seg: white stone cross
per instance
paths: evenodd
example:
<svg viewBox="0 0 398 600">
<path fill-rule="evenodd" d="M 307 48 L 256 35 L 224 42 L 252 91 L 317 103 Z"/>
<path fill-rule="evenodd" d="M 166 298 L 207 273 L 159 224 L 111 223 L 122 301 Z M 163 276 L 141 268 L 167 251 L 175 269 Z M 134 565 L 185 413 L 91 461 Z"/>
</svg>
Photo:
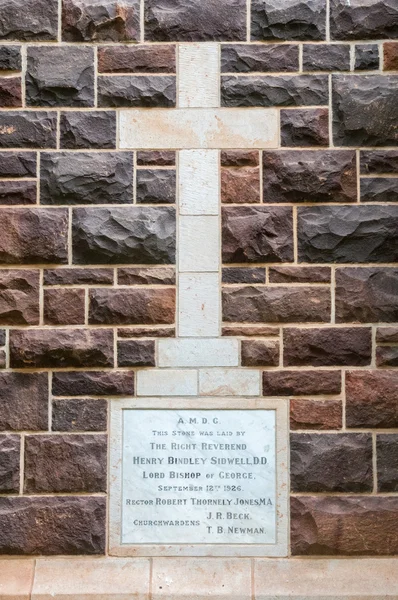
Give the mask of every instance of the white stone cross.
<svg viewBox="0 0 398 600">
<path fill-rule="evenodd" d="M 169 370 L 156 369 L 138 372 L 137 393 L 142 396 L 167 395 L 193 396 L 200 394 L 211 395 L 221 376 L 226 383 L 224 387 L 226 393 L 232 393 L 227 379 L 236 380 L 237 373 L 226 369 L 221 372 L 199 372 L 199 385 L 196 368 L 215 367 L 237 367 L 239 360 L 238 340 L 221 337 L 221 266 L 220 149 L 233 149 L 274 148 L 278 146 L 277 110 L 273 109 L 253 108 L 220 108 L 220 45 L 216 43 L 178 44 L 177 93 L 177 109 L 129 109 L 120 111 L 120 149 L 174 149 L 178 151 L 177 268 L 178 307 L 177 314 L 177 339 L 158 339 L 158 366 Z M 239 371 L 244 384 L 239 387 L 246 395 L 259 395 L 259 371 Z M 169 371 L 186 367 L 186 371 Z"/>
</svg>

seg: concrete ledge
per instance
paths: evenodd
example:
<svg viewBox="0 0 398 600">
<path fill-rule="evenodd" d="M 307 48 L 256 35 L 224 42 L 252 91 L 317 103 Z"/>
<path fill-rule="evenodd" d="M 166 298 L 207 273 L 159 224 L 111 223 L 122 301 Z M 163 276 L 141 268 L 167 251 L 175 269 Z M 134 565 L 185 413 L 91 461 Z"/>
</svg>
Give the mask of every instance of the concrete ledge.
<svg viewBox="0 0 398 600">
<path fill-rule="evenodd" d="M 0 600 L 203 600 L 211 598 L 216 600 L 398 600 L 398 558 L 374 558 L 308 559 L 300 558 L 278 559 L 216 558 L 78 558 L 0 559 Z"/>
</svg>

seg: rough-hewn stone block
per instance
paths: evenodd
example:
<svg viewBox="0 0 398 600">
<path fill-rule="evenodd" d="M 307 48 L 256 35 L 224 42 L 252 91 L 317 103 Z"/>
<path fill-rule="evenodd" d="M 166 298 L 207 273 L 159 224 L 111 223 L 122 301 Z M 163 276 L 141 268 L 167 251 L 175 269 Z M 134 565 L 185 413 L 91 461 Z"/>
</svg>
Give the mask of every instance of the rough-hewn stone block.
<svg viewBox="0 0 398 600">
<path fill-rule="evenodd" d="M 10 366 L 16 368 L 58 368 L 73 367 L 77 368 L 86 367 L 113 367 L 113 331 L 104 329 L 31 329 L 29 330 L 12 330 L 10 334 Z"/>
<path fill-rule="evenodd" d="M 335 145 L 344 146 L 356 146 L 360 145 L 369 146 L 398 146 L 398 132 L 396 126 L 398 115 L 398 75 L 372 75 L 336 75 L 332 76 L 333 94 L 333 136 Z"/>
<path fill-rule="evenodd" d="M 378 327 L 376 333 L 376 342 L 381 343 L 398 343 L 398 327 Z"/>
<path fill-rule="evenodd" d="M 57 126 L 56 113 L 52 112 L 38 111 L 6 111 L 0 112 L 0 148 L 56 148 L 56 130 Z"/>
<path fill-rule="evenodd" d="M 116 111 L 76 112 L 69 111 L 61 113 L 60 124 L 60 144 L 61 148 L 70 149 L 84 149 L 88 148 L 99 149 L 111 149 L 116 147 Z"/>
<path fill-rule="evenodd" d="M 174 288 L 154 289 L 98 289 L 90 291 L 89 324 L 116 324 L 120 325 L 127 324 L 172 324 L 175 319 L 175 292 Z"/>
<path fill-rule="evenodd" d="M 176 199 L 176 170 L 150 169 L 138 169 L 136 175 L 136 203 L 158 204 L 164 203 L 168 204 L 175 203 Z"/>
<path fill-rule="evenodd" d="M 114 281 L 114 274 L 113 269 L 99 268 L 58 268 L 56 269 L 45 269 L 44 271 L 43 284 L 48 286 L 57 285 L 112 285 Z"/>
<path fill-rule="evenodd" d="M 398 174 L 398 149 L 396 150 L 360 150 L 360 170 L 361 174 L 386 174 L 393 173 Z"/>
<path fill-rule="evenodd" d="M 176 79 L 174 75 L 152 76 L 117 75 L 113 76 L 100 76 L 98 79 L 98 106 L 103 107 L 174 107 L 176 103 Z"/>
<path fill-rule="evenodd" d="M 304 3 L 299 0 L 294 0 L 287 3 L 282 3 L 277 0 L 252 0 L 251 5 L 251 38 L 254 40 L 268 40 L 272 39 L 283 40 L 320 40 L 325 39 L 326 31 L 326 0 L 308 0 Z"/>
<path fill-rule="evenodd" d="M 245 0 L 202 0 L 198 2 L 194 0 L 164 0 L 160 3 L 156 0 L 146 0 L 145 5 L 145 40 L 157 41 L 242 41 L 246 40 L 246 5 Z"/>
<path fill-rule="evenodd" d="M 373 178 L 369 177 L 361 179 L 360 188 L 360 192 L 361 202 L 398 202 L 398 177 Z"/>
<path fill-rule="evenodd" d="M 292 371 L 286 370 L 282 372 L 263 372 L 263 395 L 281 396 L 319 394 L 339 394 L 341 390 L 341 371 Z"/>
<path fill-rule="evenodd" d="M 288 262 L 293 260 L 293 236 L 292 209 L 287 207 L 248 207 L 224 207 L 222 214 L 222 255 L 224 263 L 259 262 Z"/>
<path fill-rule="evenodd" d="M 324 105 L 328 104 L 328 75 L 314 75 L 244 76 L 235 76 L 229 75 L 221 77 L 221 105 L 228 107 L 241 107 L 250 106 L 254 107 Z"/>
<path fill-rule="evenodd" d="M 281 145 L 285 147 L 288 146 L 329 146 L 329 114 L 328 109 L 319 108 L 321 109 L 301 109 L 281 110 L 280 116 L 281 120 Z"/>
<path fill-rule="evenodd" d="M 174 166 L 176 163 L 176 152 L 164 150 L 152 151 L 138 151 L 136 155 L 137 165 L 140 166 Z"/>
<path fill-rule="evenodd" d="M 305 433 L 307 434 L 291 434 L 290 439 L 290 448 L 291 488 L 293 492 L 371 492 L 373 488 L 372 455 L 372 438 L 371 433 L 325 434 Z"/>
<path fill-rule="evenodd" d="M 393 555 L 398 554 L 398 498 L 370 496 L 338 497 L 329 497 L 301 496 L 291 499 L 291 514 L 292 532 L 291 539 L 293 555 Z"/>
<path fill-rule="evenodd" d="M 4 78 L 0 77 L 0 108 L 22 107 L 22 96 L 21 77 L 10 77 Z"/>
<path fill-rule="evenodd" d="M 106 491 L 107 437 L 103 435 L 78 435 L 26 435 L 25 440 L 25 454 L 24 489 L 25 493 L 89 493 Z"/>
<path fill-rule="evenodd" d="M 290 401 L 290 426 L 291 430 L 326 430 L 341 429 L 342 425 L 342 403 L 340 399 L 333 399 L 327 400 L 300 398 L 292 398 Z"/>
<path fill-rule="evenodd" d="M 303 44 L 303 71 L 350 71 L 350 46 L 341 44 Z"/>
<path fill-rule="evenodd" d="M 45 373 L 26 373 L 8 372 L 6 373 L 0 373 L 0 429 L 17 431 L 22 430 L 35 431 L 48 430 L 48 375 Z"/>
<path fill-rule="evenodd" d="M 15 152 L 0 152 L 0 176 L 9 178 L 30 177 L 36 177 L 36 153 L 32 152 Z"/>
<path fill-rule="evenodd" d="M 21 46 L 9 45 L 0 45 L 0 71 L 20 71 L 22 67 Z"/>
<path fill-rule="evenodd" d="M 383 44 L 383 50 L 384 58 L 383 69 L 386 71 L 398 71 L 398 42 L 387 42 Z"/>
<path fill-rule="evenodd" d="M 294 286 L 264 287 L 247 286 L 240 288 L 224 288 L 223 293 L 223 320 L 229 322 L 267 323 L 308 322 L 329 322 L 331 305 L 330 292 L 327 288 L 310 286 Z"/>
<path fill-rule="evenodd" d="M 91 152 L 81 152 L 75 153 L 59 152 L 57 153 L 42 153 L 41 158 L 41 191 L 40 196 L 41 204 L 54 205 L 92 204 L 133 203 L 133 152 L 103 152 L 99 153 Z"/>
<path fill-rule="evenodd" d="M 155 366 L 155 342 L 152 340 L 125 340 L 123 341 L 119 341 L 117 346 L 118 366 L 121 367 L 151 367 Z"/>
<path fill-rule="evenodd" d="M 0 39 L 36 41 L 56 40 L 58 29 L 58 0 L 5 0 L 2 4 L 2 15 L 0 27 Z"/>
<path fill-rule="evenodd" d="M 141 44 L 143 45 L 119 46 L 110 46 L 99 48 L 98 53 L 98 66 L 99 72 L 107 73 L 174 73 L 176 69 L 175 45 L 159 45 Z"/>
<path fill-rule="evenodd" d="M 398 231 L 398 206 L 367 206 L 338 206 L 304 207 L 298 209 L 298 250 L 299 262 L 322 263 L 334 262 L 341 263 L 396 262 L 398 258 L 398 246 L 396 242 Z"/>
<path fill-rule="evenodd" d="M 106 498 L 85 496 L 79 497 L 44 497 L 16 497 L 10 498 L 0 497 L 0 554 L 23 555 L 52 555 L 59 554 L 64 555 L 101 554 L 105 553 Z"/>
<path fill-rule="evenodd" d="M 393 322 L 398 321 L 398 269 L 382 267 L 378 268 L 353 267 L 336 269 L 336 321 L 341 323 L 348 322 Z"/>
<path fill-rule="evenodd" d="M 281 45 L 271 44 L 267 45 L 259 44 L 242 44 L 238 45 L 225 45 L 221 46 L 221 72 L 225 73 L 268 72 L 285 72 L 298 71 L 299 65 L 298 45 L 293 45 L 285 44 Z"/>
<path fill-rule="evenodd" d="M 77 325 L 85 323 L 85 289 L 71 289 L 60 289 L 44 290 L 44 323 L 50 325 Z"/>
<path fill-rule="evenodd" d="M 107 427 L 107 401 L 102 399 L 54 399 L 52 403 L 52 430 L 64 432 L 77 432 L 81 431 L 91 432 L 106 431 Z"/>
<path fill-rule="evenodd" d="M 235 169 L 221 167 L 221 201 L 224 203 L 260 203 L 260 173 L 258 167 L 248 167 Z"/>
<path fill-rule="evenodd" d="M 40 313 L 39 308 L 39 297 L 40 275 L 38 270 L 10 270 L 0 270 L 0 324 L 5 325 L 38 325 Z"/>
<path fill-rule="evenodd" d="M 20 467 L 20 435 L 0 434 L 0 494 L 19 493 L 20 483 L 19 485 Z"/>
<path fill-rule="evenodd" d="M 331 271 L 330 267 L 313 267 L 278 266 L 274 267 L 269 267 L 269 283 L 330 283 L 331 279 Z"/>
<path fill-rule="evenodd" d="M 371 363 L 371 328 L 336 328 L 330 327 L 328 328 L 308 329 L 290 328 L 284 329 L 284 366 L 365 366 Z"/>
<path fill-rule="evenodd" d="M 378 491 L 382 493 L 385 492 L 398 492 L 398 434 L 381 434 L 376 436 L 377 462 L 377 471 Z"/>
<path fill-rule="evenodd" d="M 7 264 L 65 263 L 68 259 L 67 244 L 67 236 L 68 220 L 67 209 L 2 208 L 2 216 L 0 226 L 0 262 Z"/>
<path fill-rule="evenodd" d="M 126 371 L 114 371 L 110 372 L 102 371 L 89 371 L 85 372 L 79 371 L 71 371 L 67 372 L 54 372 L 52 382 L 52 393 L 56 396 L 106 396 L 129 395 L 134 395 L 134 373 Z"/>
<path fill-rule="evenodd" d="M 0 181 L 0 205 L 14 206 L 17 205 L 32 205 L 37 203 L 37 185 L 36 181 L 27 181 L 23 180 L 17 181 L 8 180 L 6 181 Z"/>
<path fill-rule="evenodd" d="M 386 346 L 376 348 L 376 365 L 379 367 L 398 367 L 398 346 L 392 346 L 390 347 Z"/>
<path fill-rule="evenodd" d="M 398 428 L 398 370 L 363 370 L 361 371 L 350 371 L 346 373 L 346 417 L 347 427 L 358 428 Z"/>
<path fill-rule="evenodd" d="M 28 48 L 26 82 L 26 99 L 28 106 L 60 106 L 85 107 L 94 105 L 94 50 L 88 47 L 58 46 L 32 46 Z"/>
<path fill-rule="evenodd" d="M 73 259 L 76 264 L 127 264 L 131 263 L 146 264 L 171 264 L 175 262 L 176 242 L 176 224 L 175 209 L 168 207 L 157 208 L 147 207 L 128 207 L 124 208 L 93 208 L 89 209 L 81 208 L 74 210 L 73 219 Z"/>
<path fill-rule="evenodd" d="M 264 203 L 287 202 L 355 202 L 357 198 L 356 152 L 341 150 L 284 150 L 282 151 L 263 151 L 263 199 Z"/>
<path fill-rule="evenodd" d="M 348 3 L 344 0 L 331 0 L 330 25 L 331 35 L 333 39 L 355 40 L 389 38 L 398 38 L 398 8 L 394 0 L 373 1 L 352 0 Z"/>
<path fill-rule="evenodd" d="M 89 2 L 82 0 L 63 0 L 62 7 L 62 40 L 76 42 L 91 41 L 108 41 L 113 42 L 138 41 L 140 33 L 140 0 L 123 0 L 122 4 L 115 0 L 96 0 Z"/>
<path fill-rule="evenodd" d="M 257 267 L 228 267 L 222 269 L 222 282 L 228 284 L 247 284 L 266 283 L 266 275 L 265 268 Z"/>
<path fill-rule="evenodd" d="M 379 50 L 378 45 L 360 44 L 355 46 L 355 61 L 354 66 L 355 70 L 375 70 L 379 69 Z"/>
<path fill-rule="evenodd" d="M 241 356 L 242 366 L 250 367 L 265 366 L 279 366 L 279 340 L 243 340 L 241 343 Z"/>
<path fill-rule="evenodd" d="M 176 282 L 176 278 L 175 269 L 172 267 L 151 267 L 147 268 L 143 267 L 138 267 L 134 268 L 122 268 L 118 269 L 117 277 L 119 285 L 148 285 L 152 284 L 163 285 L 174 285 Z"/>
</svg>

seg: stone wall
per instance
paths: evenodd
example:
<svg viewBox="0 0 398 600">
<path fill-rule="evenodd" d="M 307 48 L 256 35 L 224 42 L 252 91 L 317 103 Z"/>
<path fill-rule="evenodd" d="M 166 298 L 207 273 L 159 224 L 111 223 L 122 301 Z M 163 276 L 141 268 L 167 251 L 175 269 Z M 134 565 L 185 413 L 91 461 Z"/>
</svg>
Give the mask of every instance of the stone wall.
<svg viewBox="0 0 398 600">
<path fill-rule="evenodd" d="M 156 366 L 156 340 L 175 336 L 177 159 L 174 151 L 120 151 L 118 110 L 122 107 L 173 108 L 176 104 L 176 50 L 178 42 L 220 42 L 221 105 L 225 107 L 276 107 L 280 119 L 278 150 L 225 150 L 220 153 L 222 220 L 222 334 L 240 339 L 241 366 L 263 370 L 263 396 L 291 399 L 291 555 L 398 555 L 398 89 L 398 40 L 398 12 L 395 0 L 195 0 L 3 0 L 0 21 L 0 346 L 0 554 L 105 554 L 106 550 L 108 404 L 112 398 L 134 396 L 137 370 Z"/>
</svg>

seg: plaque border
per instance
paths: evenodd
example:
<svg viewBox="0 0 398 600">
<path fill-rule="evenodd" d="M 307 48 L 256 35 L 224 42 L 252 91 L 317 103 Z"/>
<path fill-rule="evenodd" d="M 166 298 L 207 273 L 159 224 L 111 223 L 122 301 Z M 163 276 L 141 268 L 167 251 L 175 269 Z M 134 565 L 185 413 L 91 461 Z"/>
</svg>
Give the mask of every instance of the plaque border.
<svg viewBox="0 0 398 600">
<path fill-rule="evenodd" d="M 220 398 L 146 397 L 146 398 L 112 399 L 110 414 L 110 445 L 108 475 L 109 503 L 109 556 L 132 556 L 149 557 L 153 556 L 230 557 L 283 557 L 288 556 L 289 513 L 288 508 L 289 489 L 288 474 L 288 442 L 289 438 L 288 419 L 288 399 L 284 398 L 273 399 L 261 398 Z M 276 411 L 276 457 L 277 499 L 276 514 L 277 518 L 276 529 L 276 543 L 272 544 L 127 544 L 121 544 L 122 457 L 123 410 L 150 409 L 156 410 L 169 409 L 202 409 L 251 410 L 268 409 Z"/>
</svg>

